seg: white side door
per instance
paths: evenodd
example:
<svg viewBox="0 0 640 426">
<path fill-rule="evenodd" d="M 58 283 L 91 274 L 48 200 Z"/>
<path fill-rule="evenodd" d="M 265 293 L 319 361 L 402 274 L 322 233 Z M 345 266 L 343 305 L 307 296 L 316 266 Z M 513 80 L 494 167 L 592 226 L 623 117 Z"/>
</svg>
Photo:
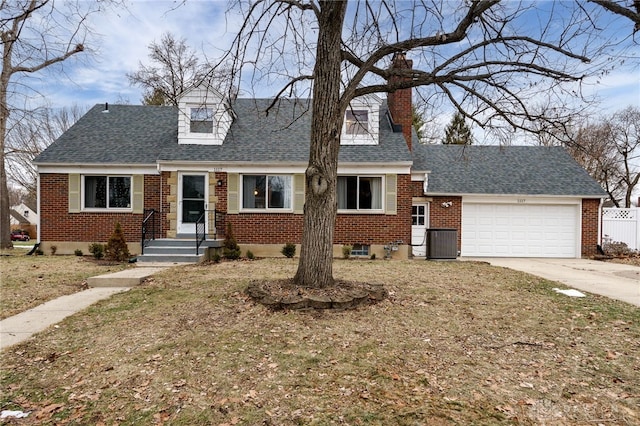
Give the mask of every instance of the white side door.
<svg viewBox="0 0 640 426">
<path fill-rule="evenodd" d="M 411 235 L 412 253 L 414 257 L 426 257 L 426 232 L 429 225 L 429 207 L 428 203 L 412 204 L 412 231 Z"/>
<path fill-rule="evenodd" d="M 186 172 L 179 174 L 178 193 L 178 198 L 179 202 L 177 219 L 178 223 L 177 234 L 195 234 L 196 230 L 195 224 L 198 219 L 207 208 L 208 193 L 208 173 L 200 173 Z M 208 225 L 205 219 L 205 228 Z M 209 229 L 205 229 L 206 234 Z"/>
</svg>

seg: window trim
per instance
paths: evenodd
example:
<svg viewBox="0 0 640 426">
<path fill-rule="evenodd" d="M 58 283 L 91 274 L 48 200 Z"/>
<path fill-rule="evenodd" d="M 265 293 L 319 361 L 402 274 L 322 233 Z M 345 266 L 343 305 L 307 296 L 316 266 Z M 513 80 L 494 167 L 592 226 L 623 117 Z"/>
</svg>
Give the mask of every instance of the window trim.
<svg viewBox="0 0 640 426">
<path fill-rule="evenodd" d="M 112 175 L 108 174 L 83 174 L 81 177 L 81 211 L 94 212 L 133 212 L 134 196 L 134 182 L 133 175 L 116 174 Z M 107 207 L 86 207 L 86 177 L 105 177 L 107 181 L 106 194 L 106 201 Z M 118 177 L 129 178 L 129 207 L 109 207 L 109 187 L 111 178 L 116 178 Z"/>
<path fill-rule="evenodd" d="M 364 137 L 370 134 L 370 129 L 371 125 L 370 120 L 371 113 L 369 109 L 363 108 L 348 108 L 345 112 L 345 123 L 344 127 L 345 131 L 345 135 L 355 138 Z M 359 114 L 366 116 L 366 120 L 359 120 L 358 117 Z M 348 117 L 350 113 L 353 116 L 351 120 Z M 354 132 L 349 130 L 357 130 Z"/>
<path fill-rule="evenodd" d="M 187 127 L 187 134 L 191 136 L 205 137 L 209 137 L 215 134 L 216 120 L 215 121 L 216 111 L 212 106 L 208 105 L 200 105 L 198 106 L 188 106 Z M 191 129 L 193 121 L 192 117 L 193 111 L 201 111 L 205 110 L 210 113 L 211 131 L 209 132 L 192 132 Z M 206 123 L 209 121 L 199 120 L 198 123 Z"/>
<path fill-rule="evenodd" d="M 337 213 L 342 214 L 385 214 L 386 198 L 386 184 L 385 175 L 373 175 L 367 174 L 361 175 L 355 174 L 339 174 L 338 179 L 341 177 L 356 177 L 358 180 L 358 189 L 359 187 L 361 178 L 380 178 L 380 208 L 376 209 L 372 208 L 368 209 L 363 209 L 359 207 L 360 199 L 357 200 L 358 208 L 352 209 L 337 208 Z M 339 198 L 339 185 L 336 189 L 336 198 Z"/>
<path fill-rule="evenodd" d="M 290 213 L 294 212 L 294 199 L 295 195 L 294 180 L 294 175 L 290 174 L 264 173 L 265 174 L 252 173 L 240 174 L 239 185 L 240 192 L 239 194 L 240 212 L 251 213 Z M 266 189 L 265 196 L 265 207 L 261 208 L 251 207 L 245 207 L 244 202 L 244 178 L 250 176 L 264 176 Z M 270 177 L 283 177 L 289 179 L 289 207 L 269 207 L 268 188 Z"/>
<path fill-rule="evenodd" d="M 371 252 L 371 245 L 367 244 L 361 244 L 357 243 L 359 244 L 354 244 L 352 245 L 351 256 L 358 257 L 369 257 Z"/>
</svg>

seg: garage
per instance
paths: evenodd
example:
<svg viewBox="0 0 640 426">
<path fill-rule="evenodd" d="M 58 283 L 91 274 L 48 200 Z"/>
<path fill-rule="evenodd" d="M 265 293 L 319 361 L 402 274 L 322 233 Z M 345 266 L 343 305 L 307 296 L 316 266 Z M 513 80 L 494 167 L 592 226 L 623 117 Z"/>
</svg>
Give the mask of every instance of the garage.
<svg viewBox="0 0 640 426">
<path fill-rule="evenodd" d="M 578 252 L 580 234 L 579 205 L 575 204 L 530 204 L 530 199 L 525 203 L 493 203 L 463 202 L 462 209 L 461 256 L 496 257 L 541 257 L 572 258 L 579 257 Z"/>
</svg>

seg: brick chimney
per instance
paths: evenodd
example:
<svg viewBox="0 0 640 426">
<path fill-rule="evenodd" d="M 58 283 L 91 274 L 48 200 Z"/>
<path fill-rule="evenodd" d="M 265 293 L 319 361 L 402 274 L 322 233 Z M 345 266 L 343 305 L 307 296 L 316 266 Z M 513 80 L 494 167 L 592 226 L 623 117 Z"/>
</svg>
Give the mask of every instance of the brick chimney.
<svg viewBox="0 0 640 426">
<path fill-rule="evenodd" d="M 406 88 L 397 90 L 388 94 L 387 99 L 388 107 L 394 124 L 401 125 L 402 131 L 410 151 L 412 148 L 412 88 Z M 412 69 L 413 61 L 406 58 L 405 53 L 396 53 L 393 58 L 390 70 L 399 69 L 399 70 Z M 388 82 L 392 84 L 410 77 L 391 76 Z"/>
</svg>

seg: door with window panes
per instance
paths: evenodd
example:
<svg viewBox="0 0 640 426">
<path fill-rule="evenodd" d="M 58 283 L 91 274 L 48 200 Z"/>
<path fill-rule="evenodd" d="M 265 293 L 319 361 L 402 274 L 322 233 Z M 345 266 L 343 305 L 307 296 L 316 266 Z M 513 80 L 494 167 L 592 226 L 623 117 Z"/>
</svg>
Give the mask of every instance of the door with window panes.
<svg viewBox="0 0 640 426">
<path fill-rule="evenodd" d="M 195 234 L 196 230 L 196 223 L 199 218 L 207 208 L 207 202 L 208 196 L 207 192 L 208 186 L 207 177 L 207 173 L 181 173 L 179 180 L 179 197 L 178 220 L 178 227 L 177 232 L 180 234 Z M 205 234 L 207 231 L 208 222 L 205 217 Z"/>
<path fill-rule="evenodd" d="M 412 238 L 411 236 L 412 252 L 413 256 L 418 257 L 426 257 L 426 233 L 428 226 L 428 203 L 422 203 L 418 204 L 413 204 L 412 209 Z"/>
</svg>

